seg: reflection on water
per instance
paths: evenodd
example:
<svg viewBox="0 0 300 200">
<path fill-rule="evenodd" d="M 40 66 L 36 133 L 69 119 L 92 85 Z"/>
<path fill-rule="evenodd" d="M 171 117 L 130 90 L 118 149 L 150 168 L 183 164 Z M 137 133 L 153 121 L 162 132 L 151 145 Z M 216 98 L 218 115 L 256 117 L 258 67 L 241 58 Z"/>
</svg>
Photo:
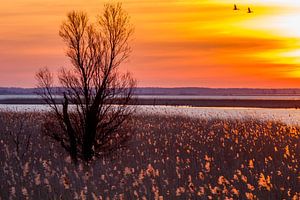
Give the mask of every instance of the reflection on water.
<svg viewBox="0 0 300 200">
<path fill-rule="evenodd" d="M 40 99 L 43 98 L 39 95 L 0 95 L 0 100 L 13 99 Z M 58 95 L 54 95 L 54 97 L 59 97 Z"/>
<path fill-rule="evenodd" d="M 254 118 L 264 120 L 271 120 L 280 121 L 288 124 L 295 125 L 300 125 L 300 109 L 276 109 L 254 108 L 235 108 L 205 107 L 191 107 L 161 106 L 130 106 L 135 108 L 137 114 L 148 115 L 153 115 L 157 114 L 162 115 L 179 115 L 191 117 L 202 118 L 211 118 L 234 119 L 241 119 Z M 0 110 L 21 111 L 32 112 L 37 111 L 41 112 L 48 111 L 51 109 L 46 105 L 0 105 Z"/>
<path fill-rule="evenodd" d="M 300 96 L 212 96 L 184 95 L 138 95 L 137 98 L 144 99 L 188 99 L 192 99 L 199 100 L 203 99 L 216 100 L 300 100 Z"/>
<path fill-rule="evenodd" d="M 209 96 L 203 95 L 205 96 L 193 95 L 136 95 L 133 97 L 143 99 L 194 99 L 199 99 L 222 100 L 272 100 L 300 100 L 300 96 Z M 38 95 L 0 95 L 0 100 L 13 99 L 40 99 L 42 98 Z M 63 96 L 57 95 L 53 95 L 56 97 L 54 98 L 59 98 Z"/>
</svg>

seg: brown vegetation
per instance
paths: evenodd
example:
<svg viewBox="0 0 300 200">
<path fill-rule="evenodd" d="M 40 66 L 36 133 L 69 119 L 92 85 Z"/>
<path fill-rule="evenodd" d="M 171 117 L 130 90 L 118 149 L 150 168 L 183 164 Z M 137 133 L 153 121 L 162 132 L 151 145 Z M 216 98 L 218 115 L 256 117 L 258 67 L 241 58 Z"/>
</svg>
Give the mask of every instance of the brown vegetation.
<svg viewBox="0 0 300 200">
<path fill-rule="evenodd" d="M 299 164 L 300 158 L 299 133 L 300 129 L 277 122 L 262 122 L 254 120 L 230 120 L 185 118 L 180 116 L 161 116 L 157 115 L 149 116 L 134 116 L 121 127 L 126 128 L 134 127 L 135 133 L 126 150 L 115 155 L 114 159 L 103 159 L 93 165 L 89 171 L 85 171 L 83 165 L 76 166 L 72 165 L 70 157 L 55 143 L 43 139 L 43 135 L 40 131 L 42 119 L 40 114 L 32 113 L 30 117 L 21 113 L 12 114 L 6 113 L 1 113 L 0 128 L 0 161 L 1 171 L 0 196 L 4 199 L 21 199 L 27 197 L 33 199 L 108 199 L 135 199 L 139 198 L 156 199 L 174 199 L 178 198 L 187 199 L 223 199 L 227 198 L 240 199 L 299 199 Z M 20 134 L 31 134 L 29 153 L 21 159 L 21 163 L 15 156 L 16 147 L 12 137 L 7 131 L 20 131 L 12 128 L 9 122 L 19 115 L 18 120 L 23 119 L 27 129 Z"/>
</svg>

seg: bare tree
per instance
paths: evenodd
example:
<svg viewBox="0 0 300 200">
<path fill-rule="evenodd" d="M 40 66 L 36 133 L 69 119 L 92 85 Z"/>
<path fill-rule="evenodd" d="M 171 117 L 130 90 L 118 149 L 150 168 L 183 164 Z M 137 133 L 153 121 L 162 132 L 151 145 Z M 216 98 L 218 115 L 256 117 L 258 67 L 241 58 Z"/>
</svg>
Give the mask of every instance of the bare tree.
<svg viewBox="0 0 300 200">
<path fill-rule="evenodd" d="M 115 4 L 106 4 L 104 7 L 104 13 L 97 18 L 97 23 L 93 24 L 88 21 L 87 13 L 75 11 L 71 12 L 67 15 L 67 20 L 62 23 L 59 34 L 67 46 L 67 57 L 71 60 L 72 67 L 68 69 L 64 68 L 60 71 L 58 78 L 63 90 L 63 101 L 59 104 L 54 95 L 58 91 L 53 86 L 53 76 L 47 68 L 41 69 L 36 75 L 43 99 L 52 109 L 54 117 L 46 123 L 48 134 L 62 145 L 69 153 L 75 163 L 80 159 L 88 163 L 95 157 L 101 156 L 118 148 L 126 141 L 128 134 L 123 132 L 120 128 L 132 112 L 128 105 L 132 98 L 132 92 L 135 85 L 135 81 L 129 73 L 123 74 L 119 73 L 119 67 L 121 63 L 127 59 L 131 51 L 129 44 L 130 37 L 133 31 L 128 15 L 123 9 L 121 3 Z"/>
</svg>

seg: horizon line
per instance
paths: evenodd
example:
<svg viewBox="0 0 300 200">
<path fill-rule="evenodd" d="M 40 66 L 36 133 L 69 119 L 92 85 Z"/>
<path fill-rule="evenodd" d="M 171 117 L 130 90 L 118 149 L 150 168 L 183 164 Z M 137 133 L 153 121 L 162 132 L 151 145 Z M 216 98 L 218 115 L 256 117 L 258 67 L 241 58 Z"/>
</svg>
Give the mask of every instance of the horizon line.
<svg viewBox="0 0 300 200">
<path fill-rule="evenodd" d="M 184 86 L 168 87 L 150 86 L 142 86 L 140 87 L 135 87 L 135 89 L 248 89 L 265 90 L 296 90 L 294 89 L 300 90 L 300 88 L 269 88 L 261 87 L 263 88 L 253 87 L 206 87 Z M 0 89 L 39 89 L 36 87 L 20 87 L 0 86 Z M 52 88 L 64 88 L 62 87 L 56 86 Z"/>
</svg>

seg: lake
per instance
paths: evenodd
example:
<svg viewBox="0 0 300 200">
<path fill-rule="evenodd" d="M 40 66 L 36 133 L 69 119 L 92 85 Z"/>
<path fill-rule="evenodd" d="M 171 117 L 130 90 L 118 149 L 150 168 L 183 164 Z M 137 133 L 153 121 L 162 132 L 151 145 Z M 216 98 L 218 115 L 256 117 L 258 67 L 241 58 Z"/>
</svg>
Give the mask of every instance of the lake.
<svg viewBox="0 0 300 200">
<path fill-rule="evenodd" d="M 136 106 L 130 106 L 136 110 L 136 114 L 145 115 L 178 115 L 190 117 L 212 119 L 210 118 L 233 119 L 250 119 L 271 120 L 280 121 L 292 125 L 300 125 L 300 109 L 281 109 L 259 108 L 246 108 L 212 107 L 196 107 L 174 106 L 151 106 L 140 105 Z M 0 110 L 19 111 L 24 111 L 28 112 L 37 111 L 41 112 L 50 110 L 47 105 L 18 105 L 0 104 Z"/>
<path fill-rule="evenodd" d="M 294 95 L 296 96 L 273 96 L 275 95 L 269 96 L 237 96 L 233 95 L 223 96 L 215 95 L 217 96 L 208 95 L 210 96 L 204 95 L 155 95 L 134 95 L 133 97 L 141 99 L 175 99 L 184 100 L 188 99 L 199 100 L 203 99 L 216 100 L 300 100 L 300 96 Z M 0 95 L 0 100 L 15 99 L 40 99 L 42 98 L 38 95 Z M 56 98 L 62 97 L 57 95 Z"/>
</svg>

